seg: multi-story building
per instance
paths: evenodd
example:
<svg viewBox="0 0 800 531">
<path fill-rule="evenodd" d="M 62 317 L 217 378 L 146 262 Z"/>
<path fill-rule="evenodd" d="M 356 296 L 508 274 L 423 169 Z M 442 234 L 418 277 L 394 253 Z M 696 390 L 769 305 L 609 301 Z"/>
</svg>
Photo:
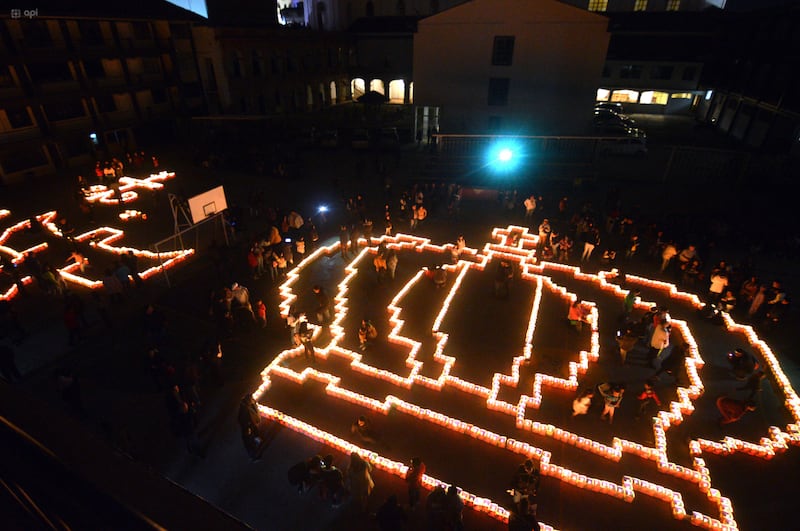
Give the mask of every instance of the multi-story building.
<svg viewBox="0 0 800 531">
<path fill-rule="evenodd" d="M 248 115 L 269 116 L 296 113 L 319 109 L 350 100 L 348 71 L 352 54 L 349 36 L 335 32 L 318 32 L 305 28 L 226 26 L 204 24 L 194 26 L 194 41 L 204 89 L 207 96 L 210 115 Z"/>
<path fill-rule="evenodd" d="M 205 105 L 194 55 L 190 26 L 202 19 L 183 9 L 156 0 L 142 0 L 131 5 L 117 6 L 110 3 L 88 2 L 95 8 L 87 9 L 86 3 L 41 2 L 30 17 L 5 12 L 0 20 L 0 56 L 3 60 L 0 75 L 0 180 L 10 182 L 86 162 L 92 157 L 109 157 L 136 148 L 145 140 L 162 138 L 174 132 L 176 116 L 204 112 Z"/>
<path fill-rule="evenodd" d="M 620 102 L 627 113 L 668 114 L 690 114 L 705 94 L 699 85 L 705 63 L 718 36 L 723 15 L 722 11 L 715 9 L 703 12 L 629 12 L 608 14 L 611 38 L 606 59 L 596 97 L 597 101 Z"/>
<path fill-rule="evenodd" d="M 608 21 L 605 17 L 553 0 L 526 2 L 507 0 L 474 0 L 419 21 L 414 41 L 414 99 L 424 128 L 429 128 L 432 121 L 441 133 L 462 133 L 509 132 L 534 135 L 577 134 L 585 132 L 591 124 L 591 112 L 609 41 L 607 30 Z"/>
<path fill-rule="evenodd" d="M 707 63 L 701 83 L 706 92 L 697 110 L 697 117 L 724 133 L 754 147 L 800 155 L 800 53 L 800 6 L 793 5 L 727 16 L 722 35 Z"/>
</svg>

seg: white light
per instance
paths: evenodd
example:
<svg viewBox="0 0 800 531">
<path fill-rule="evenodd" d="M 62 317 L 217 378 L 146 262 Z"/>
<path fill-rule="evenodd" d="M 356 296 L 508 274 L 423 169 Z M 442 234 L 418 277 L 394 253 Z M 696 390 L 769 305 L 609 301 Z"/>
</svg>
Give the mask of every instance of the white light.
<svg viewBox="0 0 800 531">
<path fill-rule="evenodd" d="M 707 90 L 706 94 L 705 95 L 705 100 L 707 101 L 712 99 L 714 90 Z"/>
<path fill-rule="evenodd" d="M 513 154 L 511 150 L 507 148 L 501 149 L 498 155 L 499 160 L 505 162 L 510 161 L 513 155 Z"/>
<path fill-rule="evenodd" d="M 328 207 L 324 205 L 323 205 L 319 207 L 318 210 L 320 213 L 324 213 L 328 211 Z"/>
</svg>

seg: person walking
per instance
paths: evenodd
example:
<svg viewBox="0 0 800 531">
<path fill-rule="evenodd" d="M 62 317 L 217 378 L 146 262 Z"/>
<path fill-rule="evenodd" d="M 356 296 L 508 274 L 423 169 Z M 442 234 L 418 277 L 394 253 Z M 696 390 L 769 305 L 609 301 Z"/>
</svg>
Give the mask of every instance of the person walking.
<svg viewBox="0 0 800 531">
<path fill-rule="evenodd" d="M 650 410 L 654 404 L 657 408 L 661 406 L 661 401 L 654 389 L 652 379 L 645 382 L 643 391 L 637 396 L 637 400 L 639 400 L 639 407 L 638 412 L 635 418 L 638 421 L 643 415 L 647 415 L 649 410 Z"/>
<path fill-rule="evenodd" d="M 594 397 L 594 391 L 591 389 L 585 389 L 573 400 L 573 404 L 572 406 L 573 412 L 572 416 L 585 415 L 588 411 L 591 405 L 592 401 Z"/>
</svg>

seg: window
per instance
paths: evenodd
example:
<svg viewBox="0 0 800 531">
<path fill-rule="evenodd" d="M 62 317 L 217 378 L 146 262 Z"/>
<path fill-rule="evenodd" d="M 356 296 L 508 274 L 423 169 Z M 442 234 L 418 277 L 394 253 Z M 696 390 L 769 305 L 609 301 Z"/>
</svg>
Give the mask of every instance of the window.
<svg viewBox="0 0 800 531">
<path fill-rule="evenodd" d="M 40 47 L 52 45 L 53 41 L 46 20 L 39 20 L 34 18 L 27 20 L 22 24 L 23 36 L 25 44 L 31 47 Z"/>
<path fill-rule="evenodd" d="M 160 87 L 155 87 L 151 89 L 152 96 L 152 100 L 154 104 L 162 104 L 167 102 L 167 92 L 164 88 Z"/>
<path fill-rule="evenodd" d="M 637 91 L 629 90 L 615 90 L 612 94 L 610 100 L 611 102 L 630 103 L 637 103 L 638 101 L 639 94 Z"/>
<path fill-rule="evenodd" d="M 680 6 L 681 2 L 680 0 L 669 0 L 667 4 L 666 9 L 668 11 L 676 11 L 680 10 Z"/>
<path fill-rule="evenodd" d="M 188 24 L 170 24 L 170 32 L 172 36 L 178 39 L 191 39 L 191 32 L 189 28 Z"/>
<path fill-rule="evenodd" d="M 620 73 L 619 77 L 623 79 L 637 79 L 641 77 L 642 71 L 642 65 L 623 65 L 620 69 Z"/>
<path fill-rule="evenodd" d="M 664 92 L 650 91 L 646 91 L 641 93 L 639 103 L 643 104 L 647 104 L 666 105 L 670 96 Z"/>
<path fill-rule="evenodd" d="M 635 0 L 634 9 L 634 11 L 646 11 L 647 9 L 647 0 Z"/>
<path fill-rule="evenodd" d="M 264 75 L 263 62 L 263 58 L 261 52 L 254 50 L 252 58 L 252 65 L 253 75 L 256 77 L 261 77 Z"/>
<path fill-rule="evenodd" d="M 661 80 L 667 80 L 671 79 L 673 74 L 674 68 L 671 66 L 655 66 L 651 68 L 650 75 L 650 79 Z"/>
<path fill-rule="evenodd" d="M 673 99 L 691 99 L 695 96 L 691 93 L 675 93 L 671 95 L 672 100 Z"/>
<path fill-rule="evenodd" d="M 35 84 L 40 83 L 60 82 L 73 80 L 72 73 L 67 63 L 63 62 L 44 62 L 42 63 L 29 63 L 27 66 L 31 79 Z"/>
<path fill-rule="evenodd" d="M 137 40 L 148 40 L 152 38 L 152 36 L 149 24 L 147 22 L 140 21 L 134 22 L 132 24 L 134 38 Z"/>
<path fill-rule="evenodd" d="M 608 0 L 589 0 L 588 9 L 590 11 L 605 12 L 607 9 Z"/>
<path fill-rule="evenodd" d="M 86 73 L 87 78 L 92 79 L 99 79 L 105 77 L 105 73 L 102 61 L 98 59 L 84 59 L 83 63 L 84 69 Z"/>
<path fill-rule="evenodd" d="M 85 111 L 82 100 L 57 103 L 45 104 L 43 105 L 48 120 L 52 122 L 53 121 L 68 120 L 85 116 Z"/>
<path fill-rule="evenodd" d="M 607 89 L 603 89 L 601 88 L 597 90 L 596 99 L 596 101 L 604 101 L 602 102 L 608 101 L 610 96 L 610 91 Z"/>
<path fill-rule="evenodd" d="M 100 45 L 104 44 L 104 38 L 98 21 L 83 20 L 79 20 L 78 23 L 80 34 L 81 43 L 89 45 Z"/>
<path fill-rule="evenodd" d="M 697 75 L 697 68 L 693 66 L 685 67 L 683 71 L 682 78 L 683 81 L 691 81 L 695 79 Z"/>
<path fill-rule="evenodd" d="M 512 64 L 515 40 L 515 36 L 495 36 L 494 40 L 492 56 L 492 65 L 499 66 L 509 66 Z"/>
<path fill-rule="evenodd" d="M 13 129 L 34 126 L 33 121 L 27 107 L 7 107 L 5 110 L 9 123 Z"/>
<path fill-rule="evenodd" d="M 94 98 L 98 111 L 102 113 L 113 112 L 117 110 L 116 104 L 114 99 L 111 94 L 103 93 L 97 94 Z"/>
<path fill-rule="evenodd" d="M 493 106 L 504 106 L 508 104 L 508 99 L 510 80 L 509 78 L 489 78 L 488 95 L 488 105 Z"/>
<path fill-rule="evenodd" d="M 11 76 L 10 67 L 0 67 L 0 88 L 11 88 L 15 87 L 14 78 Z"/>
<path fill-rule="evenodd" d="M 370 17 L 374 16 L 374 3 L 370 0 L 366 3 L 366 17 Z"/>
</svg>

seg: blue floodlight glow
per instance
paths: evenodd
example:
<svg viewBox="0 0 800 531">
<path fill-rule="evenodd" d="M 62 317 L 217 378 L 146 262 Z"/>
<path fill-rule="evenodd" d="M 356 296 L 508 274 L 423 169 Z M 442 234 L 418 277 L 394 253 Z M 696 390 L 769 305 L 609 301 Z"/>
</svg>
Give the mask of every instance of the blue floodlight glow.
<svg viewBox="0 0 800 531">
<path fill-rule="evenodd" d="M 518 169 L 524 157 L 523 151 L 516 141 L 508 139 L 497 139 L 489 148 L 487 154 L 486 166 L 492 172 L 498 174 L 506 174 L 514 171 Z"/>
<path fill-rule="evenodd" d="M 320 207 L 319 205 L 318 211 L 321 213 L 325 213 L 328 211 L 328 207 L 325 205 L 321 205 Z"/>
</svg>

